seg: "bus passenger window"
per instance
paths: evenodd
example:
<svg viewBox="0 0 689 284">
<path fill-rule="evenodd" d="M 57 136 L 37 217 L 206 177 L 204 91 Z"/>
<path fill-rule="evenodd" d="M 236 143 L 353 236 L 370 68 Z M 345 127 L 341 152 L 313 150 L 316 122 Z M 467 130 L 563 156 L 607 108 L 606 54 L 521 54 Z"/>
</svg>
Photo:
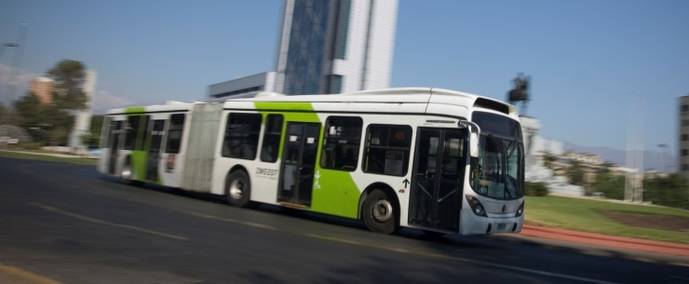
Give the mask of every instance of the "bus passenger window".
<svg viewBox="0 0 689 284">
<path fill-rule="evenodd" d="M 140 120 L 141 116 L 127 116 L 127 122 L 125 128 L 125 135 L 124 150 L 134 150 L 136 146 L 137 142 L 137 138 L 140 127 Z"/>
<path fill-rule="evenodd" d="M 222 156 L 227 157 L 253 160 L 256 158 L 257 146 L 261 123 L 261 115 L 256 113 L 229 113 L 224 136 L 224 141 L 222 149 Z"/>
<path fill-rule="evenodd" d="M 411 127 L 399 125 L 377 125 L 373 124 L 368 127 L 367 134 L 365 154 L 363 168 L 363 172 L 399 176 L 404 176 L 407 172 L 409 161 L 409 155 L 412 131 Z"/>
<path fill-rule="evenodd" d="M 266 162 L 273 162 L 277 161 L 278 154 L 282 131 L 283 121 L 283 116 L 279 114 L 268 114 L 267 119 L 261 150 L 261 161 Z"/>
<path fill-rule="evenodd" d="M 325 140 L 322 153 L 321 166 L 324 168 L 349 171 L 354 171 L 357 166 L 360 143 L 362 124 L 362 119 L 358 117 L 343 117 L 331 116 L 326 120 L 325 136 Z"/>
<path fill-rule="evenodd" d="M 185 118 L 185 114 L 171 114 L 169 124 L 167 135 L 166 145 L 166 149 L 165 153 L 179 153 L 181 145 L 183 134 Z"/>
</svg>

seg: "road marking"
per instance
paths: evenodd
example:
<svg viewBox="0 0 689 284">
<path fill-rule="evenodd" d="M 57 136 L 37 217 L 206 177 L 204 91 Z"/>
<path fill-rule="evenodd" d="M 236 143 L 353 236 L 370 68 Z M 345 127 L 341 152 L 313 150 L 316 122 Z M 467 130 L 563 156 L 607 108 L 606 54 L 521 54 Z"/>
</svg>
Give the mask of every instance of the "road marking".
<svg viewBox="0 0 689 284">
<path fill-rule="evenodd" d="M 248 222 L 235 219 L 225 218 L 192 211 L 188 211 L 174 210 L 177 211 L 199 217 L 232 223 L 278 231 L 311 238 L 316 239 L 336 242 L 363 247 L 372 248 L 402 253 L 435 258 L 439 258 L 483 266 L 487 266 L 501 269 L 550 277 L 590 283 L 603 284 L 615 284 L 616 282 L 607 281 L 559 273 L 521 267 L 484 261 L 451 256 L 433 253 L 409 250 L 404 248 L 381 246 L 330 236 L 311 233 L 305 233 L 294 231 L 284 230 L 271 226 L 253 222 Z"/>
<path fill-rule="evenodd" d="M 278 229 L 272 226 L 254 222 L 242 221 L 242 220 L 227 218 L 219 217 L 212 215 L 205 214 L 191 211 L 173 210 L 176 211 L 186 213 L 194 216 L 209 219 L 221 221 L 230 223 L 234 223 L 253 227 L 258 228 L 277 231 Z"/>
<path fill-rule="evenodd" d="M 605 284 L 613 284 L 616 283 L 602 280 L 540 270 L 521 267 L 465 258 L 449 256 L 440 254 L 417 251 L 413 251 L 402 248 L 380 246 L 329 236 L 291 231 L 283 230 L 272 226 L 254 222 L 244 221 L 236 219 L 226 218 L 191 211 L 179 210 L 163 207 L 175 211 L 188 214 L 197 217 L 238 224 L 258 228 L 288 233 L 307 237 L 315 239 L 325 240 L 353 245 L 396 252 L 436 258 L 440 258 L 477 265 L 488 266 L 513 271 L 551 277 L 578 281 L 590 283 Z M 76 218 L 97 223 L 127 228 L 150 233 L 161 236 L 170 237 L 175 239 L 188 240 L 186 237 L 176 236 L 127 225 L 113 223 L 65 211 L 38 203 L 31 202 L 30 204 L 44 209 Z"/>
<path fill-rule="evenodd" d="M 28 282 L 26 283 L 45 284 L 58 284 L 62 283 L 46 277 L 17 267 L 4 265 L 0 263 L 0 282 L 5 282 L 2 280 L 10 280 L 13 282 L 19 279 Z M 3 274 L 5 275 L 3 278 Z M 6 278 L 9 277 L 9 279 Z"/>
<path fill-rule="evenodd" d="M 188 240 L 189 238 L 183 236 L 175 235 L 130 225 L 115 223 L 95 218 L 90 217 L 75 213 L 67 211 L 54 207 L 35 202 L 29 202 L 30 205 L 38 207 L 43 209 L 49 211 L 89 222 L 116 227 L 123 228 L 139 232 L 141 232 L 157 236 L 162 237 L 178 240 Z"/>
<path fill-rule="evenodd" d="M 485 261 L 468 259 L 464 258 L 432 253 L 417 251 L 413 251 L 402 248 L 391 247 L 374 245 L 327 236 L 314 234 L 299 234 L 308 237 L 360 246 L 385 250 L 428 257 L 446 259 L 478 265 L 487 266 L 508 270 L 545 276 L 590 283 L 603 284 L 616 284 L 612 282 L 601 280 L 558 273 L 520 267 L 516 266 L 494 263 Z"/>
</svg>

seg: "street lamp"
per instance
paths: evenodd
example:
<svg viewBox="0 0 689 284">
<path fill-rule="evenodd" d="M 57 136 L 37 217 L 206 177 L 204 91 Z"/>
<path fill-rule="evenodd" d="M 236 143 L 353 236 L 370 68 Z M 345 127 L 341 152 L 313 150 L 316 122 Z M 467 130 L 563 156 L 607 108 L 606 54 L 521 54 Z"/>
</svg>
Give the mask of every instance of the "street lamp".
<svg viewBox="0 0 689 284">
<path fill-rule="evenodd" d="M 661 149 L 663 163 L 664 171 L 670 170 L 669 169 L 669 165 L 668 167 L 666 155 L 668 150 L 669 149 L 667 144 L 657 144 L 657 147 Z"/>
</svg>

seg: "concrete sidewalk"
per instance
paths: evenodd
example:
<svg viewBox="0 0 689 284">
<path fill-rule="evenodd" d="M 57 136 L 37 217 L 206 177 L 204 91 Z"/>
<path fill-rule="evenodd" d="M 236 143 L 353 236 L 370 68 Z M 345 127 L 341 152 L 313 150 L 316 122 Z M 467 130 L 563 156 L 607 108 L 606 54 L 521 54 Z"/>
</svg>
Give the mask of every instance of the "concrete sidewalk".
<svg viewBox="0 0 689 284">
<path fill-rule="evenodd" d="M 640 251 L 660 254 L 689 257 L 689 245 L 669 242 L 656 241 L 624 237 L 612 236 L 594 233 L 530 225 L 525 224 L 520 235 L 531 237 L 555 240 L 619 249 Z"/>
</svg>

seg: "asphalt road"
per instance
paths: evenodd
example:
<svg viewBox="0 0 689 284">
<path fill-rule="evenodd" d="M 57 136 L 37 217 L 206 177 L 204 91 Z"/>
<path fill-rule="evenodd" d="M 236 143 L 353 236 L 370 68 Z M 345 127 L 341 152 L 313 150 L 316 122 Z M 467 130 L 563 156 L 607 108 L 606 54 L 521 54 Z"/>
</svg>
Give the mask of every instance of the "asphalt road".
<svg viewBox="0 0 689 284">
<path fill-rule="evenodd" d="M 25 283 L 40 282 L 48 279 L 68 283 L 373 283 L 689 283 L 689 265 L 671 257 L 642 255 L 512 236 L 462 237 L 427 239 L 416 230 L 403 230 L 399 235 L 389 236 L 371 233 L 356 222 L 315 214 L 286 211 L 270 206 L 247 209 L 228 207 L 220 198 L 149 186 L 139 187 L 125 185 L 97 173 L 93 167 L 27 160 L 0 158 L 0 282 L 24 277 Z M 3 276 L 3 271 L 22 272 Z"/>
</svg>

